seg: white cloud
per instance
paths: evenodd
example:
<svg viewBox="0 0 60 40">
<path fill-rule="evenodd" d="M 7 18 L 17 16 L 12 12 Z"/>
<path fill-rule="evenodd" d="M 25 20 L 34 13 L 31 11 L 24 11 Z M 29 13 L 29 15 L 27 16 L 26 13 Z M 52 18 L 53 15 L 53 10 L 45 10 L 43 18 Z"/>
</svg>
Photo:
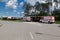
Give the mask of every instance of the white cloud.
<svg viewBox="0 0 60 40">
<path fill-rule="evenodd" d="M 41 3 L 45 3 L 46 0 L 26 0 L 28 4 L 29 2 L 31 5 L 35 5 L 35 4 L 37 1 Z"/>
<path fill-rule="evenodd" d="M 46 3 L 46 0 L 36 0 L 41 3 Z"/>
<path fill-rule="evenodd" d="M 6 3 L 6 7 L 10 8 L 17 9 L 17 4 L 18 6 L 17 0 L 10 0 Z"/>
<path fill-rule="evenodd" d="M 15 5 L 13 5 L 13 9 L 17 9 L 17 6 Z"/>
<path fill-rule="evenodd" d="M 20 7 L 23 7 L 24 3 L 25 2 L 20 2 Z"/>
<path fill-rule="evenodd" d="M 7 2 L 9 0 L 0 0 L 0 2 Z"/>
<path fill-rule="evenodd" d="M 20 12 L 23 13 L 24 13 L 24 11 Z"/>
<path fill-rule="evenodd" d="M 37 0 L 27 0 L 27 3 L 30 3 L 31 5 L 35 5 L 36 1 Z"/>
</svg>

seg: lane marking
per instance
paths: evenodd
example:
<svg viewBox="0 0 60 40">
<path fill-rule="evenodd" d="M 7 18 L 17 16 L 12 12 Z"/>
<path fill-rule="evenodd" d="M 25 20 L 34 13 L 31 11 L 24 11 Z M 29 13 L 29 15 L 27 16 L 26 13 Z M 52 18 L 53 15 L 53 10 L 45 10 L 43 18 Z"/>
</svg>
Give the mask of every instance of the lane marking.
<svg viewBox="0 0 60 40">
<path fill-rule="evenodd" d="M 33 40 L 34 38 L 31 32 L 29 32 L 30 35 Z"/>
</svg>

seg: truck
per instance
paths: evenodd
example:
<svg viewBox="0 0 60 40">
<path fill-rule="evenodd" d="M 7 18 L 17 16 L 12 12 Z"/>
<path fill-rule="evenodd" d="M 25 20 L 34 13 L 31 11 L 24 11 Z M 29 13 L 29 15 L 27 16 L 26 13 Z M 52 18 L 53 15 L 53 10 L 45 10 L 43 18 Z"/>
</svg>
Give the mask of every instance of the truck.
<svg viewBox="0 0 60 40">
<path fill-rule="evenodd" d="M 30 22 L 31 21 L 31 17 L 30 16 L 26 16 L 22 18 L 24 19 L 22 20 Z"/>
<path fill-rule="evenodd" d="M 51 23 L 51 24 L 55 22 L 55 20 L 54 16 L 42 16 L 40 20 L 40 22 Z"/>
<path fill-rule="evenodd" d="M 54 16 L 26 16 L 28 17 L 24 17 L 23 20 L 27 21 L 31 21 L 44 23 L 51 23 L 51 24 L 55 22 L 55 20 Z"/>
</svg>

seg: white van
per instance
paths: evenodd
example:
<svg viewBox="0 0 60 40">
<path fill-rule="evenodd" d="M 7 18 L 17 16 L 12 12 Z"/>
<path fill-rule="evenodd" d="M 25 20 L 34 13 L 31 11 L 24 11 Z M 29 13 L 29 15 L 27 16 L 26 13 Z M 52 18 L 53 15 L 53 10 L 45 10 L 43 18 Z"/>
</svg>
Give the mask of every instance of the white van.
<svg viewBox="0 0 60 40">
<path fill-rule="evenodd" d="M 40 20 L 40 22 L 50 23 L 54 23 L 55 21 L 55 20 L 54 16 L 42 16 Z"/>
</svg>

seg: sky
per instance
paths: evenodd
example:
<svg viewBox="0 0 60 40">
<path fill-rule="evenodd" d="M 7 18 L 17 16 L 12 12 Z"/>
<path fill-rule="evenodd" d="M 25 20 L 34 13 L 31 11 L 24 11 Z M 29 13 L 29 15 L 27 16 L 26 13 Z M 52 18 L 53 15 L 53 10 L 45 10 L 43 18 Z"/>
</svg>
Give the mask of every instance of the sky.
<svg viewBox="0 0 60 40">
<path fill-rule="evenodd" d="M 24 13 L 25 7 L 22 6 L 26 3 L 30 3 L 31 5 L 35 5 L 35 2 L 39 1 L 40 2 L 44 2 L 44 0 L 0 0 L 0 16 L 10 16 L 23 17 L 24 15 Z"/>
<path fill-rule="evenodd" d="M 25 7 L 22 6 L 27 2 L 24 0 L 0 0 L 0 16 L 18 16 L 16 17 L 24 16 L 24 13 Z"/>
</svg>

